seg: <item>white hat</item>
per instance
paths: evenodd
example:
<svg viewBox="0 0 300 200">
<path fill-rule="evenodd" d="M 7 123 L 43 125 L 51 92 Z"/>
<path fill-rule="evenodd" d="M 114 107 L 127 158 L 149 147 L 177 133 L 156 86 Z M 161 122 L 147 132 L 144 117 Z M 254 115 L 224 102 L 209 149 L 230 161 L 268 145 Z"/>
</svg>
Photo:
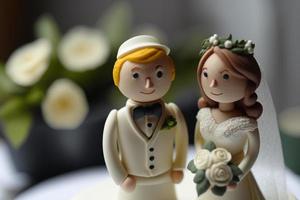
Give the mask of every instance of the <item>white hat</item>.
<svg viewBox="0 0 300 200">
<path fill-rule="evenodd" d="M 160 43 L 158 39 L 152 36 L 148 35 L 140 35 L 131 38 L 127 40 L 119 47 L 117 55 L 117 59 L 118 59 L 138 49 L 140 49 L 146 47 L 157 47 L 163 50 L 164 50 L 167 55 L 169 54 L 170 50 L 167 46 Z"/>
</svg>

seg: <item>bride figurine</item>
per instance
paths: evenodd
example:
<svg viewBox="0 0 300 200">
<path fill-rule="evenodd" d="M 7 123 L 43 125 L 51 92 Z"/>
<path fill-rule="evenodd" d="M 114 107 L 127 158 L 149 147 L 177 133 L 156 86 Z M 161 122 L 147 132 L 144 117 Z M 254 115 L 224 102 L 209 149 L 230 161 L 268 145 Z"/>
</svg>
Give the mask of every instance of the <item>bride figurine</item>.
<svg viewBox="0 0 300 200">
<path fill-rule="evenodd" d="M 199 86 L 202 95 L 198 103 L 201 108 L 197 115 L 197 121 L 195 131 L 195 142 L 196 150 L 200 152 L 206 142 L 210 142 L 219 150 L 219 157 L 229 157 L 231 165 L 238 169 L 237 180 L 233 181 L 231 171 L 227 175 L 226 164 L 222 168 L 218 169 L 213 165 L 216 159 L 209 157 L 207 159 L 212 159 L 210 168 L 206 167 L 205 180 L 207 180 L 207 186 L 206 190 L 200 193 L 199 200 L 205 199 L 210 200 L 218 199 L 227 200 L 258 200 L 265 199 L 255 179 L 250 170 L 257 159 L 260 147 L 260 139 L 257 120 L 261 115 L 263 110 L 261 105 L 257 100 L 256 90 L 260 84 L 261 78 L 261 72 L 258 64 L 253 55 L 254 45 L 250 40 L 233 41 L 231 36 L 224 38 L 219 38 L 216 34 L 203 42 L 200 54 L 201 58 L 198 65 L 197 74 Z M 205 157 L 201 156 L 199 162 L 195 159 L 194 163 L 201 163 Z M 215 195 L 219 190 L 223 190 L 222 196 Z M 226 184 L 224 188 L 224 182 L 227 177 L 229 179 Z M 216 190 L 210 190 L 214 185 Z M 226 152 L 230 153 L 227 156 Z M 221 185 L 220 181 L 223 181 Z"/>
</svg>

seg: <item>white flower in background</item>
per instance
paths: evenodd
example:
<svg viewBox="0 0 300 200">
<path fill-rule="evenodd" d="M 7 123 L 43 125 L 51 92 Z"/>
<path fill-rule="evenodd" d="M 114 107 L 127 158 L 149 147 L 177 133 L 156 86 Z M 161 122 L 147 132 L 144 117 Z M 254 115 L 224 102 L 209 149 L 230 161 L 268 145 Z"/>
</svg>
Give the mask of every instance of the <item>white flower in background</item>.
<svg viewBox="0 0 300 200">
<path fill-rule="evenodd" d="M 49 41 L 45 39 L 39 39 L 18 49 L 10 56 L 6 65 L 6 72 L 9 77 L 17 84 L 23 86 L 30 86 L 34 84 L 39 81 L 42 76 L 48 68 L 51 54 L 51 45 Z"/>
<path fill-rule="evenodd" d="M 110 46 L 107 39 L 101 32 L 96 29 L 87 28 L 87 27 L 80 26 L 74 28 L 67 33 L 63 38 L 59 46 L 58 51 L 58 55 L 61 61 L 66 68 L 72 71 L 84 71 L 94 69 L 104 64 L 108 57 L 110 52 Z"/>
<path fill-rule="evenodd" d="M 232 41 L 230 40 L 226 40 L 224 44 L 225 48 L 229 49 L 230 48 L 232 47 Z"/>
<path fill-rule="evenodd" d="M 216 186 L 214 185 L 221 187 L 227 186 L 231 181 L 233 177 L 233 175 L 230 167 L 226 164 L 221 162 L 222 163 L 213 164 L 210 168 L 205 171 L 206 177 L 212 186 Z"/>
<path fill-rule="evenodd" d="M 44 119 L 49 126 L 55 129 L 74 129 L 81 125 L 85 118 L 88 112 L 88 104 L 83 90 L 77 85 L 73 82 L 67 79 L 59 79 L 54 82 L 49 88 L 42 104 L 42 111 Z"/>
<path fill-rule="evenodd" d="M 210 158 L 210 153 L 209 151 L 205 149 L 200 149 L 202 150 L 197 151 L 195 159 L 194 158 L 194 163 L 197 169 L 204 170 L 210 167 L 212 163 L 211 156 Z"/>
<path fill-rule="evenodd" d="M 211 153 L 211 158 L 213 162 L 213 163 L 217 163 L 222 162 L 226 164 L 230 161 L 231 161 L 232 157 L 232 156 L 226 149 L 222 148 L 218 148 L 214 149 Z"/>
</svg>

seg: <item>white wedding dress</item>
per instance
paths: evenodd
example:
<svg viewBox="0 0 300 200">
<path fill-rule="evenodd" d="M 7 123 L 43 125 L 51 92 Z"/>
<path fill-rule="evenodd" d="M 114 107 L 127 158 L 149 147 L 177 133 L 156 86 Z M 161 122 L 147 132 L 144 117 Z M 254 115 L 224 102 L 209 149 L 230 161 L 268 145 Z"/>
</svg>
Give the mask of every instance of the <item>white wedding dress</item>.
<svg viewBox="0 0 300 200">
<path fill-rule="evenodd" d="M 243 160 L 244 156 L 244 150 L 247 145 L 248 134 L 256 130 L 257 128 L 257 124 L 256 120 L 249 118 L 245 116 L 233 117 L 219 123 L 218 124 L 212 115 L 211 108 L 203 108 L 199 110 L 197 117 L 197 121 L 195 133 L 195 142 L 196 148 L 200 148 L 201 144 L 202 144 L 206 141 L 211 141 L 215 143 L 217 147 L 223 147 L 233 155 L 232 162 L 237 165 Z M 234 190 L 228 190 L 222 197 L 214 195 L 210 190 L 199 196 L 198 200 L 215 200 L 219 199 L 226 200 L 258 200 L 265 199 L 262 194 L 251 172 L 251 170 L 241 181 Z"/>
</svg>

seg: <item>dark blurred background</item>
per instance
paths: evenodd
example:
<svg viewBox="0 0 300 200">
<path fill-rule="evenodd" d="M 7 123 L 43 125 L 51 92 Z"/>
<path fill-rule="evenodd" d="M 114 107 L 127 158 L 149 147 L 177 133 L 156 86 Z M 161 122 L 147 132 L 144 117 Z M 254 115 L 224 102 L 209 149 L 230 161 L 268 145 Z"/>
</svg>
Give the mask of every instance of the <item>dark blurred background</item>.
<svg viewBox="0 0 300 200">
<path fill-rule="evenodd" d="M 135 27 L 147 24 L 153 24 L 163 31 L 167 37 L 170 46 L 178 40 L 184 40 L 186 34 L 194 30 L 194 34 L 198 34 L 204 37 L 213 33 L 224 34 L 231 33 L 236 37 L 251 39 L 256 42 L 256 56 L 259 61 L 273 93 L 275 103 L 278 110 L 282 109 L 289 106 L 293 106 L 299 103 L 300 95 L 298 73 L 299 75 L 299 57 L 297 49 L 300 43 L 298 38 L 299 34 L 298 21 L 300 17 L 297 11 L 300 7 L 300 4 L 296 1 L 290 0 L 282 2 L 275 0 L 268 0 L 262 2 L 258 0 L 250 1 L 208 1 L 210 0 L 199 1 L 195 0 L 187 1 L 174 0 L 170 1 L 146 1 L 132 0 L 128 2 L 132 8 L 133 14 L 133 23 Z M 0 30 L 1 37 L 0 60 L 5 61 L 13 50 L 25 43 L 33 40 L 33 24 L 39 16 L 45 13 L 51 14 L 56 20 L 63 33 L 64 32 L 76 25 L 95 25 L 101 14 L 115 2 L 110 0 L 70 1 L 72 0 L 54 1 L 19 1 L 15 0 L 7 1 L 2 0 L 0 3 Z"/>
<path fill-rule="evenodd" d="M 216 33 L 221 36 L 232 32 L 234 38 L 241 39 L 250 39 L 256 43 L 255 55 L 261 67 L 264 77 L 269 84 L 278 113 L 290 107 L 299 106 L 300 102 L 300 78 L 300 61 L 299 40 L 300 32 L 299 19 L 300 2 L 295 0 L 264 0 L 241 1 L 231 0 L 224 1 L 210 0 L 191 0 L 187 1 L 177 0 L 155 0 L 149 1 L 131 0 L 126 1 L 119 1 L 125 3 L 131 15 L 130 33 L 123 38 L 127 38 L 138 33 L 157 33 L 171 48 L 171 54 L 177 65 L 177 75 L 174 85 L 166 99 L 168 101 L 175 101 L 183 111 L 189 125 L 191 144 L 193 140 L 193 128 L 197 111 L 197 101 L 199 97 L 199 93 L 195 75 L 201 39 Z M 28 139 L 19 149 L 15 149 L 10 146 L 10 151 L 17 169 L 31 174 L 35 183 L 58 174 L 85 167 L 103 164 L 101 148 L 101 136 L 104 120 L 111 109 L 120 107 L 125 104 L 125 100 L 113 85 L 110 75 L 112 64 L 108 71 L 107 81 L 97 83 L 100 87 L 89 92 L 99 94 L 88 96 L 91 110 L 84 124 L 75 131 L 56 131 L 47 127 L 42 119 L 39 108 L 35 112 L 34 124 Z M 4 64 L 13 51 L 19 47 L 34 40 L 34 26 L 37 19 L 42 15 L 46 13 L 52 16 L 63 34 L 76 25 L 96 26 L 105 12 L 118 2 L 110 0 L 54 0 L 50 1 L 36 0 L 21 1 L 17 0 L 0 0 L 0 61 Z M 48 149 L 55 146 L 55 151 L 51 150 Z M 115 55 L 111 55 L 112 61 Z M 46 159 L 41 163 L 42 158 Z M 115 49 L 112 54 L 116 53 Z"/>
</svg>

